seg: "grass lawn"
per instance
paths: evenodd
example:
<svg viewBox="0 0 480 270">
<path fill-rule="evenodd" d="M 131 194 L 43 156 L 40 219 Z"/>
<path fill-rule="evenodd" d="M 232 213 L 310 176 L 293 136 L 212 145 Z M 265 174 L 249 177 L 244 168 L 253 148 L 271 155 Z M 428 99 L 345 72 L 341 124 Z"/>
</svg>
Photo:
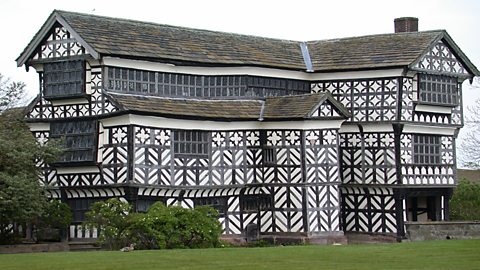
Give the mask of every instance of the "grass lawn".
<svg viewBox="0 0 480 270">
<path fill-rule="evenodd" d="M 299 246 L 256 248 L 235 248 L 213 249 L 137 251 L 126 253 L 115 251 L 81 252 L 38 253 L 24 254 L 0 254 L 0 270 L 18 269 L 43 269 L 47 270 L 64 269 L 79 269 L 86 270 L 103 269 L 128 270 L 139 269 L 273 269 L 277 270 L 284 269 L 370 269 L 436 269 L 480 269 L 480 240 L 452 240 L 450 241 L 436 241 L 409 243 L 332 246 Z"/>
</svg>

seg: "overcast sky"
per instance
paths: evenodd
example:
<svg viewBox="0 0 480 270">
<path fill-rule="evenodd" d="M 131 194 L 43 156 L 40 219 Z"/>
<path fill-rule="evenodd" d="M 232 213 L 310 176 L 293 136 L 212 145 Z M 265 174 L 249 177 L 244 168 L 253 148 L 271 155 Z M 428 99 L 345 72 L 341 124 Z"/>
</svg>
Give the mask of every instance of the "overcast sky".
<svg viewBox="0 0 480 270">
<path fill-rule="evenodd" d="M 60 1 L 52 0 L 30 1 L 20 0 L 0 0 L 0 26 L 2 39 L 0 43 L 0 73 L 15 80 L 25 81 L 32 96 L 38 93 L 38 79 L 33 68 L 27 73 L 24 68 L 17 68 L 15 60 L 33 37 L 54 9 L 88 13 L 174 25 L 276 38 L 304 41 L 336 38 L 393 32 L 393 19 L 399 17 L 410 16 L 419 18 L 419 30 L 446 29 L 457 44 L 476 66 L 480 68 L 480 0 L 404 0 L 400 1 L 374 0 L 359 0 L 311 1 L 298 0 L 284 1 L 239 0 L 235 1 L 191 0 L 152 1 L 138 0 L 131 1 L 107 0 Z M 480 88 L 473 89 L 464 83 L 464 103 L 469 107 L 480 95 Z"/>
</svg>

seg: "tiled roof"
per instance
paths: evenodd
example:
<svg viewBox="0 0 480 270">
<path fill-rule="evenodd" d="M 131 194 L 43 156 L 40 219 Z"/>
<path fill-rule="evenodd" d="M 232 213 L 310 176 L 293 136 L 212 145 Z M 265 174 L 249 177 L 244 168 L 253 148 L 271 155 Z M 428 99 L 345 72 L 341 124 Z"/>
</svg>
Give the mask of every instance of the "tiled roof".
<svg viewBox="0 0 480 270">
<path fill-rule="evenodd" d="M 389 34 L 376 35 L 329 40 L 319 41 L 312 41 L 307 43 L 312 60 L 312 63 L 315 71 L 343 70 L 348 69 L 358 69 L 377 68 L 397 66 L 407 66 L 412 63 L 424 53 L 427 48 L 442 36 L 443 31 L 428 31 L 424 32 L 416 32 Z"/>
<path fill-rule="evenodd" d="M 307 118 L 308 114 L 317 106 L 327 100 L 338 110 L 339 110 L 341 115 L 347 116 L 351 115 L 346 108 L 331 96 L 329 92 L 323 92 L 321 93 L 298 95 L 275 97 L 267 97 L 265 100 L 265 105 L 263 114 L 263 118 L 268 119 L 293 118 Z"/>
<path fill-rule="evenodd" d="M 109 55 L 130 56 L 159 59 L 168 59 L 180 61 L 188 61 L 200 63 L 216 63 L 239 65 L 253 65 L 300 69 L 304 69 L 303 58 L 298 42 L 235 34 L 195 29 L 114 18 L 61 11 L 57 11 L 78 34 L 100 54 Z"/>
<path fill-rule="evenodd" d="M 220 120 L 262 120 L 301 119 L 305 119 L 309 118 L 309 114 L 321 103 L 328 99 L 341 113 L 340 115 L 345 114 L 349 114 L 347 110 L 333 99 L 329 93 L 322 93 L 288 96 L 270 97 L 260 100 L 221 100 L 174 98 L 128 94 L 108 93 L 111 99 L 121 110 L 126 111 L 159 115 L 162 116 L 170 116 L 190 118 L 206 118 Z"/>
<path fill-rule="evenodd" d="M 53 23 L 58 20 L 63 24 L 67 24 L 69 29 L 73 30 L 73 35 L 95 53 L 95 57 L 113 56 L 158 61 L 204 65 L 222 65 L 257 66 L 305 71 L 311 66 L 314 72 L 371 69 L 394 67 L 407 67 L 420 58 L 437 40 L 445 39 L 473 75 L 480 75 L 479 71 L 464 54 L 445 30 L 403 33 L 395 33 L 338 39 L 304 42 L 266 38 L 254 36 L 203 30 L 86 14 L 55 10 L 44 25 L 17 59 L 17 65 L 24 65 L 42 40 Z M 311 64 L 305 62 L 302 52 L 302 47 L 308 48 Z"/>
<path fill-rule="evenodd" d="M 260 114 L 261 109 L 263 102 L 259 100 L 208 100 L 194 99 L 172 98 L 153 96 L 122 94 L 109 93 L 113 97 L 113 101 L 119 105 L 123 110 L 128 111 L 143 112 L 164 115 L 207 118 L 240 119 L 258 119 Z"/>
</svg>

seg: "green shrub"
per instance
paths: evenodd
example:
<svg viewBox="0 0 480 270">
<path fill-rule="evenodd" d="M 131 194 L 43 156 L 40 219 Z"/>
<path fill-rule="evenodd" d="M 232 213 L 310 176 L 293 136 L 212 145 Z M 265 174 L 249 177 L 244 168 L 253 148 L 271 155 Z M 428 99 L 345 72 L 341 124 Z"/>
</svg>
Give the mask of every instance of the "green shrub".
<svg viewBox="0 0 480 270">
<path fill-rule="evenodd" d="M 123 202 L 115 198 L 114 198 L 92 204 L 91 209 L 86 214 L 86 221 L 83 225 L 91 229 L 96 228 L 99 230 L 99 243 L 106 246 L 110 249 L 118 249 L 130 243 L 125 231 L 129 224 L 129 214 L 131 210 L 131 206 L 127 202 Z"/>
<path fill-rule="evenodd" d="M 459 184 L 455 190 L 452 197 L 450 201 L 450 216 L 451 220 L 480 220 L 480 184 L 471 182 L 465 179 L 459 180 Z"/>
<path fill-rule="evenodd" d="M 157 235 L 157 233 L 153 227 L 154 219 L 150 218 L 147 214 L 143 213 L 134 213 L 130 215 L 129 224 L 128 228 L 126 233 L 131 241 L 136 244 L 136 249 L 151 249 L 166 248 L 163 246 L 159 246 L 159 242 L 163 243 L 162 235 Z"/>
<path fill-rule="evenodd" d="M 39 217 L 36 229 L 37 240 L 44 241 L 60 241 L 62 237 L 66 237 L 66 230 L 72 221 L 72 213 L 70 207 L 66 204 L 58 200 L 51 200 L 46 203 L 42 215 Z"/>
<path fill-rule="evenodd" d="M 177 206 L 166 206 L 159 202 L 151 206 L 146 214 L 136 214 L 130 221 L 129 232 L 131 239 L 133 239 L 139 248 L 199 248 L 216 247 L 220 245 L 219 238 L 222 231 L 221 226 L 217 219 L 218 214 L 215 209 L 208 207 L 199 207 L 192 209 L 188 209 Z"/>
<path fill-rule="evenodd" d="M 86 226 L 98 228 L 100 232 L 99 238 L 99 242 L 110 249 L 115 249 L 132 244 L 136 244 L 136 249 L 208 248 L 206 247 L 220 247 L 219 237 L 222 231 L 221 226 L 217 218 L 218 214 L 216 210 L 210 207 L 199 207 L 192 209 L 188 209 L 177 206 L 166 206 L 159 202 L 152 205 L 147 213 L 131 213 L 132 209 L 128 204 L 117 199 L 110 199 L 104 202 L 98 202 L 92 205 L 91 210 L 86 214 L 87 220 L 85 223 Z"/>
<path fill-rule="evenodd" d="M 72 217 L 72 213 L 70 208 L 67 204 L 62 202 L 58 200 L 52 200 L 47 202 L 43 213 L 40 217 L 39 222 L 41 226 L 43 226 L 60 229 L 64 229 L 68 227 L 71 223 L 73 219 Z"/>
</svg>

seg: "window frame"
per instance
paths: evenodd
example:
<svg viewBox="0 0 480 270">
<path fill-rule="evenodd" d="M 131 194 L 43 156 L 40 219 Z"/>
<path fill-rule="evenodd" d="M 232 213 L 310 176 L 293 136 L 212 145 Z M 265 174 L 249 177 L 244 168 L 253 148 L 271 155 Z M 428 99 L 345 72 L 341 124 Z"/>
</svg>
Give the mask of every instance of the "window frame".
<svg viewBox="0 0 480 270">
<path fill-rule="evenodd" d="M 195 207 L 202 206 L 207 206 L 211 207 L 216 210 L 217 210 L 218 214 L 218 217 L 225 217 L 227 214 L 228 207 L 227 206 L 227 197 L 202 197 L 200 198 L 195 198 L 194 201 L 194 205 Z"/>
<path fill-rule="evenodd" d="M 172 147 L 174 158 L 194 158 L 201 159 L 210 157 L 211 149 L 211 136 L 210 132 L 206 131 L 196 130 L 172 130 Z"/>
<path fill-rule="evenodd" d="M 160 202 L 166 205 L 166 198 L 164 197 L 160 197 L 150 196 L 146 197 L 142 196 L 143 197 L 138 197 L 138 198 L 135 204 L 135 211 L 139 213 L 144 213 L 148 212 L 152 205 L 158 202 Z"/>
<path fill-rule="evenodd" d="M 87 96 L 86 89 L 86 64 L 85 60 L 79 59 L 72 59 L 72 60 L 49 62 L 44 63 L 43 70 L 41 76 L 44 98 L 48 100 L 52 100 L 70 98 L 79 98 Z M 65 88 L 71 88 L 73 84 L 77 89 L 68 92 L 64 91 Z M 58 87 L 64 90 L 60 94 L 58 89 L 53 91 L 51 87 Z M 71 64 L 80 66 L 76 68 L 71 68 Z M 65 77 L 70 77 L 66 81 Z M 57 67 L 62 64 L 64 66 Z"/>
<path fill-rule="evenodd" d="M 57 166 L 79 164 L 79 165 L 86 164 L 94 164 L 97 160 L 98 131 L 98 121 L 94 119 L 89 119 L 89 120 L 59 121 L 50 122 L 50 138 L 62 140 L 64 147 L 62 155 L 58 160 L 53 163 Z M 66 153 L 77 153 L 80 151 L 87 152 L 91 152 L 91 158 L 89 159 L 76 160 L 75 158 L 66 158 Z M 75 145 L 76 141 L 78 144 L 78 138 L 84 138 L 86 137 L 91 137 L 91 146 L 83 146 L 79 147 Z M 84 128 L 78 126 L 84 123 L 87 125 L 91 125 L 91 130 L 85 132 Z M 57 125 L 65 125 L 59 128 L 61 130 L 55 130 Z M 74 128 L 73 132 L 69 132 L 68 128 Z M 81 129 L 80 133 L 74 132 Z M 69 124 L 74 125 L 69 127 L 67 125 Z"/>
<path fill-rule="evenodd" d="M 273 205 L 272 198 L 270 195 L 263 194 L 260 194 L 256 195 L 246 195 L 241 197 L 240 199 L 240 203 L 241 211 L 246 212 L 248 212 L 267 211 L 271 209 Z"/>
<path fill-rule="evenodd" d="M 109 91 L 163 96 L 168 97 L 206 97 L 214 99 L 229 97 L 242 98 L 272 96 L 306 94 L 311 92 L 311 85 L 308 81 L 293 79 L 275 78 L 247 75 L 203 75 L 187 74 L 152 71 L 131 68 L 108 66 L 104 66 L 104 87 Z"/>
<path fill-rule="evenodd" d="M 440 135 L 424 134 L 412 134 L 413 159 L 413 163 L 421 165 L 440 165 L 442 160 L 441 149 L 442 144 Z"/>
<path fill-rule="evenodd" d="M 420 104 L 450 107 L 455 107 L 459 105 L 459 92 L 460 88 L 456 77 L 423 73 L 419 73 L 417 76 L 417 103 Z"/>
<path fill-rule="evenodd" d="M 91 198 L 82 198 L 68 199 L 67 203 L 71 209 L 72 215 L 72 223 L 80 223 L 84 221 L 85 221 L 85 213 L 91 210 L 91 208 L 92 204 L 98 202 L 107 200 L 107 198 L 102 198 L 95 197 Z M 79 206 L 81 207 L 76 207 Z"/>
<path fill-rule="evenodd" d="M 277 152 L 275 148 L 266 146 L 264 146 L 262 150 L 262 160 L 264 165 L 268 166 L 272 166 L 277 164 L 277 160 L 276 155 L 277 157 Z"/>
</svg>

